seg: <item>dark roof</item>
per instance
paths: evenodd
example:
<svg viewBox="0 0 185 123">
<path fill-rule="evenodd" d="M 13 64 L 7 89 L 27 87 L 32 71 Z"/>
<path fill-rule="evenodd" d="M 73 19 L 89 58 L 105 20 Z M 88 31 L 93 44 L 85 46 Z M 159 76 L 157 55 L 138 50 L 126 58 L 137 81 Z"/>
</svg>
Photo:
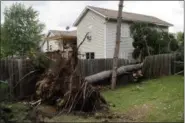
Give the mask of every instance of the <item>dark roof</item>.
<svg viewBox="0 0 185 123">
<path fill-rule="evenodd" d="M 128 21 L 135 21 L 146 22 L 155 24 L 159 25 L 168 26 L 173 26 L 173 25 L 167 22 L 155 17 L 146 15 L 139 14 L 127 12 L 122 12 L 122 16 L 123 20 Z M 102 8 L 91 6 L 87 6 L 86 8 L 86 12 L 88 9 L 93 11 L 102 16 L 105 18 L 110 19 L 117 20 L 118 11 L 109 9 Z M 78 20 L 77 20 L 74 25 L 78 25 L 79 22 L 77 22 L 81 20 L 80 18 L 82 17 L 84 16 L 82 14 L 81 17 L 80 16 Z"/>
<path fill-rule="evenodd" d="M 53 30 L 48 31 L 52 33 L 56 36 L 64 35 L 69 36 L 77 36 L 77 35 L 76 32 L 77 34 L 76 30 L 71 31 L 67 31 Z"/>
</svg>

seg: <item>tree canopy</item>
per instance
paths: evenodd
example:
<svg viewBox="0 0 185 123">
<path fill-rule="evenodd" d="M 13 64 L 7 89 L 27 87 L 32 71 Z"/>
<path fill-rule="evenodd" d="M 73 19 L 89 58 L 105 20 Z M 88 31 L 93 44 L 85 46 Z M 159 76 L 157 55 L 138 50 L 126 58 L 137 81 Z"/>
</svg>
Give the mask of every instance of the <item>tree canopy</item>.
<svg viewBox="0 0 185 123">
<path fill-rule="evenodd" d="M 168 53 L 174 51 L 176 51 L 178 47 L 178 44 L 173 34 L 171 34 L 167 32 L 165 32 L 158 27 L 154 25 L 150 25 L 146 23 L 137 22 L 137 23 L 132 24 L 130 27 L 131 32 L 131 36 L 132 36 L 134 41 L 133 42 L 133 47 L 135 48 L 132 55 L 134 56 L 132 57 L 136 59 L 139 58 L 142 60 L 147 56 L 150 55 L 152 55 L 164 53 Z"/>
<path fill-rule="evenodd" d="M 177 32 L 177 40 L 179 43 L 183 43 L 184 41 L 184 32 Z"/>
<path fill-rule="evenodd" d="M 4 17 L 5 19 L 3 24 L 1 27 L 1 42 L 3 51 L 6 56 L 10 55 L 14 55 L 21 56 L 25 55 L 31 51 L 32 50 L 36 49 L 38 45 L 38 42 L 41 41 L 41 34 L 44 28 L 44 24 L 40 23 L 38 17 L 39 13 L 36 11 L 31 7 L 25 7 L 25 5 L 20 3 L 16 3 L 14 4 L 8 8 L 6 6 L 4 13 Z"/>
<path fill-rule="evenodd" d="M 177 32 L 177 40 L 179 44 L 179 48 L 177 52 L 178 56 L 177 54 L 177 60 L 182 61 L 184 61 L 184 32 Z"/>
</svg>

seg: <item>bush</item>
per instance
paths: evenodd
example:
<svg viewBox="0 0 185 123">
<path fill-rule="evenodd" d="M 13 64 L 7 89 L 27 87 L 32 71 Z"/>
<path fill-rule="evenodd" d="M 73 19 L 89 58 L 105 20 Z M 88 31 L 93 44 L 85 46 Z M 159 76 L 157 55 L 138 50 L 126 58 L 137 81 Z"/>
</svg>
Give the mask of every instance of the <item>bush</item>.
<svg viewBox="0 0 185 123">
<path fill-rule="evenodd" d="M 161 28 L 155 25 L 152 25 L 145 23 L 136 22 L 130 26 L 131 34 L 134 40 L 133 43 L 133 47 L 135 48 L 132 55 L 134 59 L 135 58 L 136 59 L 140 57 L 141 61 L 143 61 L 143 60 L 146 56 L 153 55 L 168 53 L 173 52 L 177 50 L 179 46 L 178 47 L 178 43 L 173 34 L 167 32 L 159 31 L 155 28 Z"/>
</svg>

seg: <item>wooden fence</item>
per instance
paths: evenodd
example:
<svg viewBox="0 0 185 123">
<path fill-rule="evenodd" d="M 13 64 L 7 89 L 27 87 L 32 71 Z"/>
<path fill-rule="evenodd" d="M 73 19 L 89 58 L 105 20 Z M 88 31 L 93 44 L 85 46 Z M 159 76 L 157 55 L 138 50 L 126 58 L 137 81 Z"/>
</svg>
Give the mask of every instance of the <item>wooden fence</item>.
<svg viewBox="0 0 185 123">
<path fill-rule="evenodd" d="M 34 65 L 33 67 L 32 61 L 24 59 L 3 59 L 5 60 L 0 60 L 0 80 L 3 81 L 8 81 L 8 82 L 10 89 L 9 93 L 13 95 L 10 96 L 18 98 L 22 98 L 34 92 L 35 90 L 35 84 L 37 79 L 40 75 L 39 70 L 38 72 L 34 72 L 35 70 Z M 95 59 L 91 60 L 79 60 L 79 65 L 81 73 L 84 77 L 87 76 L 106 70 L 108 70 L 112 69 L 112 59 Z M 136 63 L 134 62 L 136 61 L 131 61 L 124 59 L 119 59 L 118 64 L 118 66 L 132 64 Z"/>
<path fill-rule="evenodd" d="M 12 97 L 21 98 L 22 98 L 31 94 L 36 91 L 35 90 L 35 84 L 37 80 L 41 73 L 37 72 L 32 72 L 36 70 L 35 69 L 32 63 L 33 62 L 29 60 L 15 59 L 3 59 L 5 60 L 0 60 L 0 80 L 3 81 L 8 81 L 9 86 L 10 88 L 9 93 L 11 93 Z M 161 55 L 148 56 L 144 61 L 142 70 L 145 77 L 148 78 L 153 78 L 161 76 L 169 75 L 173 74 L 179 71 L 176 71 L 175 60 L 175 55 L 171 54 L 159 54 Z M 81 59 L 80 61 L 79 59 L 79 65 L 81 74 L 85 77 L 103 71 L 112 69 L 112 64 L 113 60 L 111 59 L 97 59 L 85 60 Z M 124 59 L 119 59 L 118 62 L 118 67 L 125 65 L 134 64 L 137 62 Z"/>
<path fill-rule="evenodd" d="M 82 59 L 79 61 L 80 65 L 79 63 L 80 70 L 82 75 L 85 76 L 93 75 L 93 74 L 101 72 L 101 71 L 110 70 L 112 69 L 113 61 L 113 59 L 93 59 L 85 60 L 87 59 L 83 60 Z M 137 62 L 133 60 L 121 59 L 119 59 L 118 62 L 118 67 L 125 65 L 134 64 Z"/>
<path fill-rule="evenodd" d="M 155 55 L 146 57 L 143 64 L 142 71 L 145 77 L 148 78 L 154 78 L 162 76 L 170 75 L 175 73 L 174 68 L 175 70 L 175 66 L 176 67 L 174 63 L 175 63 L 175 54 L 161 54 L 159 55 Z"/>
<path fill-rule="evenodd" d="M 9 87 L 9 92 L 8 92 L 11 99 L 14 99 L 14 97 L 18 98 L 22 98 L 28 95 L 33 93 L 34 91 L 36 81 L 35 81 L 37 78 L 37 74 L 38 76 L 39 72 L 33 72 L 35 69 L 30 60 L 14 59 L 3 59 L 5 60 L 0 60 L 0 80 L 6 82 L 4 83 L 9 82 L 7 83 Z M 25 77 L 26 76 L 28 77 Z"/>
</svg>

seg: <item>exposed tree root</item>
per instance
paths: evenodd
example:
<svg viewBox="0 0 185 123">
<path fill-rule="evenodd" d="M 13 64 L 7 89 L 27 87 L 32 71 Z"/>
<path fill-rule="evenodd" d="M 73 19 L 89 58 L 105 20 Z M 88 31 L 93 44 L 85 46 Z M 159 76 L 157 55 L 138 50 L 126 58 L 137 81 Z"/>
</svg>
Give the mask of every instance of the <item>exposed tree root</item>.
<svg viewBox="0 0 185 123">
<path fill-rule="evenodd" d="M 52 104 L 57 106 L 60 111 L 69 113 L 73 111 L 93 112 L 94 111 L 103 109 L 107 108 L 107 104 L 104 98 L 101 96 L 99 91 L 89 83 L 82 78 L 78 70 L 78 63 L 77 52 L 76 48 L 73 47 L 73 51 L 71 57 L 68 58 L 70 59 L 66 59 L 60 56 L 50 67 L 45 74 L 41 77 L 42 79 L 36 83 L 36 92 L 38 99 L 42 99 L 42 102 Z"/>
</svg>

